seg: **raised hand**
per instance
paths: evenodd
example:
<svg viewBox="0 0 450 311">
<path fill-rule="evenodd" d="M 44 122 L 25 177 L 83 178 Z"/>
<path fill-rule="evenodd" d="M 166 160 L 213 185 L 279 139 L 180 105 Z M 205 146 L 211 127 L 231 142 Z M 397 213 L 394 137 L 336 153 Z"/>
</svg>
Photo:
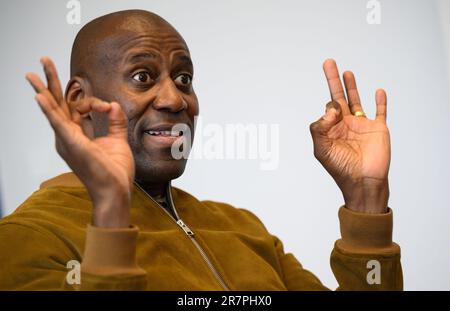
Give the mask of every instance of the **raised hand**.
<svg viewBox="0 0 450 311">
<path fill-rule="evenodd" d="M 129 218 L 129 210 L 131 202 L 131 191 L 135 174 L 133 156 L 127 140 L 127 119 L 119 104 L 115 102 L 108 103 L 93 97 L 84 98 L 77 102 L 73 107 L 69 107 L 63 96 L 60 82 L 53 62 L 44 56 L 41 60 L 47 80 L 47 87 L 35 73 L 29 73 L 25 76 L 36 92 L 35 98 L 54 131 L 57 151 L 86 187 L 91 197 L 94 206 L 93 217 L 93 225 L 103 227 L 128 227 L 130 223 Z M 107 136 L 90 139 L 82 129 L 82 118 L 92 111 L 108 114 L 109 131 Z"/>
<path fill-rule="evenodd" d="M 332 101 L 326 105 L 326 114 L 310 125 L 314 148 L 314 155 L 335 180 L 343 194 L 346 207 L 358 212 L 373 213 L 381 213 L 386 212 L 389 194 L 388 175 L 390 160 L 390 138 L 389 131 L 386 125 L 386 106 L 387 102 L 385 90 L 378 89 L 375 96 L 376 102 L 376 118 L 372 121 L 365 116 L 360 100 L 354 75 L 348 71 L 343 74 L 346 93 L 343 88 L 336 64 L 334 60 L 329 59 L 324 62 L 323 68 L 327 79 Z"/>
</svg>

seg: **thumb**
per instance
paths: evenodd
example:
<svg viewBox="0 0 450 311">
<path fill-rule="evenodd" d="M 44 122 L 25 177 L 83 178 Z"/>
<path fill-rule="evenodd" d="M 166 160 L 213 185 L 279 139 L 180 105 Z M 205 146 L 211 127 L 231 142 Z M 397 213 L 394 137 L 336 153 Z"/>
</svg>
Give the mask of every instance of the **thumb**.
<svg viewBox="0 0 450 311">
<path fill-rule="evenodd" d="M 128 121 L 126 116 L 120 105 L 116 102 L 111 102 L 111 107 L 108 113 L 109 128 L 108 132 L 110 136 L 114 137 L 127 139 L 128 135 Z"/>
<path fill-rule="evenodd" d="M 336 101 L 332 101 L 326 104 L 326 113 L 318 120 L 310 125 L 310 129 L 313 139 L 323 136 L 326 136 L 330 129 L 335 125 L 340 122 L 343 118 L 343 116 L 340 105 Z"/>
<path fill-rule="evenodd" d="M 343 119 L 343 115 L 339 104 L 334 101 L 330 101 L 326 106 L 326 111 L 325 115 L 315 122 L 310 125 L 310 129 L 313 141 L 314 154 L 317 159 L 321 159 L 326 152 L 328 151 L 332 144 L 332 141 L 327 135 L 331 128 Z"/>
</svg>

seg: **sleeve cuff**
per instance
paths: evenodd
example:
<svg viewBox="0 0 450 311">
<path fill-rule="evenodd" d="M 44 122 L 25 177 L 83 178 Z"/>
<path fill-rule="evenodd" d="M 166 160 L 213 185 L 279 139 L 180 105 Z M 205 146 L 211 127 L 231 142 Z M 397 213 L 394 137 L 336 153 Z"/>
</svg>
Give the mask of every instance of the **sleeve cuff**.
<svg viewBox="0 0 450 311">
<path fill-rule="evenodd" d="M 136 259 L 136 246 L 138 233 L 139 231 L 137 227 L 123 228 L 101 228 L 88 225 L 83 259 L 81 267 L 81 272 L 96 275 L 141 275 L 146 273 L 142 269 L 138 267 Z"/>
<path fill-rule="evenodd" d="M 369 214 L 354 212 L 344 206 L 342 206 L 339 211 L 340 229 L 342 238 L 335 243 L 343 252 L 360 253 L 379 253 L 392 254 L 400 252 L 397 244 L 393 243 L 392 239 L 393 221 L 393 215 L 392 211 L 389 207 L 387 213 L 381 214 Z"/>
</svg>

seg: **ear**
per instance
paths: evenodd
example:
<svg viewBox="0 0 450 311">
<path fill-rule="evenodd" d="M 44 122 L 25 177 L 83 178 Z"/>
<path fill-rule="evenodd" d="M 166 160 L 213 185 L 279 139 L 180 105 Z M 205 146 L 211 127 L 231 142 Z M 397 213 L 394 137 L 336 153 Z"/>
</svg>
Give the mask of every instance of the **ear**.
<svg viewBox="0 0 450 311">
<path fill-rule="evenodd" d="M 65 99 L 68 106 L 71 112 L 78 103 L 85 98 L 91 96 L 91 90 L 89 82 L 84 78 L 77 76 L 73 76 L 69 81 L 66 87 L 65 94 Z M 82 120 L 81 125 L 85 133 L 89 138 L 94 139 L 94 129 L 91 114 L 87 114 Z"/>
</svg>

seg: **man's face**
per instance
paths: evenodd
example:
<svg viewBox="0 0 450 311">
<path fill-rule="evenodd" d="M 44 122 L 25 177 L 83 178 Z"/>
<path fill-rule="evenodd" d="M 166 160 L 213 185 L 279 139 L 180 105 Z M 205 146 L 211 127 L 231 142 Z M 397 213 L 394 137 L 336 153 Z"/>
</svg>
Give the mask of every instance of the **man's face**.
<svg viewBox="0 0 450 311">
<path fill-rule="evenodd" d="M 104 55 L 98 69 L 96 69 L 90 80 L 93 95 L 107 101 L 118 101 L 128 118 L 129 143 L 133 153 L 136 165 L 136 180 L 144 182 L 165 182 L 178 177 L 183 173 L 186 163 L 186 159 L 175 160 L 171 153 L 171 147 L 174 142 L 184 138 L 176 137 L 176 133 L 163 132 L 170 131 L 173 125 L 182 123 L 189 126 L 192 144 L 194 129 L 194 118 L 199 112 L 198 102 L 192 86 L 193 68 L 189 52 L 183 40 L 175 30 L 169 26 L 150 27 L 144 23 L 138 26 L 133 25 L 131 31 L 129 25 L 114 27 L 110 30 L 111 34 L 98 46 L 98 50 Z M 107 133 L 107 120 L 104 115 L 94 114 L 92 116 L 96 136 Z"/>
</svg>

